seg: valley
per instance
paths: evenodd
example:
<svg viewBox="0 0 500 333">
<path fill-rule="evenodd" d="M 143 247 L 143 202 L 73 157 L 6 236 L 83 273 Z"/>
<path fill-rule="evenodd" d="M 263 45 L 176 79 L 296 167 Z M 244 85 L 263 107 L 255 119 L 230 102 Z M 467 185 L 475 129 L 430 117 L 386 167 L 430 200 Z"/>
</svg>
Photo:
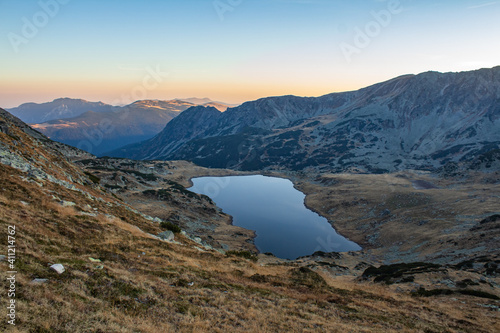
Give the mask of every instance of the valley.
<svg viewBox="0 0 500 333">
<path fill-rule="evenodd" d="M 188 108 L 198 105 L 211 106 L 222 112 L 230 106 L 219 102 L 214 102 L 209 99 L 199 99 L 193 98 L 184 100 L 178 99 L 165 101 L 157 100 L 141 100 L 122 106 L 111 105 L 100 102 L 91 102 L 79 99 L 61 98 L 47 103 L 26 103 L 8 110 L 30 125 L 35 129 L 52 139 L 78 148 L 93 154 L 99 155 L 118 148 L 124 145 L 138 142 L 149 139 L 159 133 L 167 123 Z"/>
<path fill-rule="evenodd" d="M 305 202 L 308 207 L 326 217 L 338 232 L 362 246 L 362 251 L 335 253 L 336 243 L 326 237 L 318 244 L 329 251 L 320 251 L 293 261 L 281 259 L 267 254 L 258 254 L 259 262 L 273 265 L 278 264 L 305 265 L 333 277 L 345 280 L 360 278 L 369 266 L 428 263 L 440 268 L 407 273 L 409 277 L 405 282 L 395 277 L 394 290 L 415 292 L 422 288 L 429 290 L 447 289 L 463 290 L 457 287 L 462 280 L 483 281 L 478 290 L 498 295 L 500 283 L 497 273 L 483 279 L 488 267 L 497 267 L 500 257 L 497 245 L 500 239 L 498 227 L 499 173 L 472 173 L 465 179 L 447 179 L 425 172 L 411 171 L 381 175 L 351 174 L 327 174 L 307 175 L 301 172 L 274 172 L 263 172 L 263 174 L 292 180 L 295 187 L 306 194 Z M 232 220 L 209 200 L 190 201 L 188 212 L 199 211 L 198 205 L 217 213 L 204 215 L 203 224 L 193 224 L 193 216 L 188 217 L 189 222 L 171 218 L 163 201 L 150 201 L 145 205 L 136 197 L 147 184 L 158 191 L 163 181 L 148 181 L 143 177 L 138 188 L 132 181 L 130 187 L 112 190 L 134 206 L 141 207 L 149 214 L 171 220 L 215 249 L 235 251 L 248 250 L 256 252 L 255 246 L 251 245 L 255 235 L 247 230 L 229 225 Z M 254 173 L 222 169 L 208 169 L 183 161 L 152 161 L 144 162 L 118 159 L 107 158 L 93 160 L 94 165 L 134 165 L 135 170 L 158 170 L 159 166 L 169 164 L 167 175 L 154 172 L 150 174 L 190 187 L 190 178 L 210 176 L 247 175 Z M 84 162 L 90 170 L 110 184 L 109 172 Z M 425 189 L 414 189 L 415 180 L 425 184 L 432 184 L 437 188 Z M 174 190 L 168 205 L 175 207 L 172 203 L 179 199 Z"/>
<path fill-rule="evenodd" d="M 6 272 L 9 264 L 16 269 L 18 324 L 29 331 L 204 332 L 322 331 L 397 332 L 495 332 L 500 311 L 500 176 L 498 144 L 498 108 L 489 98 L 498 94 L 495 84 L 480 102 L 474 122 L 459 118 L 454 107 L 437 110 L 434 115 L 447 130 L 422 131 L 422 123 L 430 120 L 430 113 L 422 117 L 417 101 L 411 108 L 397 107 L 403 113 L 398 126 L 380 119 L 369 119 L 373 105 L 365 101 L 387 92 L 386 106 L 398 100 L 398 94 L 415 94 L 410 88 L 420 81 L 449 80 L 448 75 L 427 74 L 419 76 L 403 77 L 357 92 L 307 99 L 286 96 L 246 103 L 223 113 L 211 107 L 194 106 L 175 116 L 155 138 L 116 150 L 141 160 L 119 157 L 97 157 L 85 151 L 52 140 L 0 108 L 0 224 L 5 230 L 15 225 L 17 232 L 17 257 L 13 263 L 0 256 L 0 267 Z M 255 231 L 239 227 L 209 196 L 191 192 L 192 178 L 252 175 L 284 178 L 305 195 L 304 206 L 324 217 L 336 232 L 362 247 L 359 251 L 337 252 L 337 242 L 326 234 L 316 239 L 321 250 L 290 260 L 257 251 Z M 452 78 L 459 91 L 475 78 L 483 84 L 499 73 L 497 68 Z M 396 126 L 412 142 L 411 150 L 395 135 Z M 446 105 L 460 102 L 460 93 L 449 95 Z M 3 280 L 0 284 L 5 290 L 9 281 Z M 384 117 L 395 117 L 385 109 Z M 54 264 L 65 271 L 54 271 Z"/>
<path fill-rule="evenodd" d="M 3 65 L 0 78 L 0 303 L 0 333 L 500 333 L 500 50 L 498 46 L 500 1 L 437 1 L 389 0 L 353 1 L 299 0 L 126 1 L 0 0 L 0 42 Z"/>
<path fill-rule="evenodd" d="M 377 175 L 355 174 L 328 174 L 306 175 L 300 172 L 264 172 L 265 175 L 290 179 L 299 190 L 306 194 L 305 202 L 308 207 L 328 219 L 339 232 L 362 246 L 367 257 L 377 258 L 380 263 L 390 264 L 395 262 L 428 261 L 439 263 L 463 261 L 484 254 L 498 255 L 497 243 L 499 235 L 495 233 L 484 233 L 486 225 L 481 227 L 480 222 L 490 216 L 500 213 L 498 203 L 500 188 L 500 173 L 483 174 L 472 173 L 468 180 L 439 178 L 429 173 L 408 171 L 394 174 Z M 183 161 L 150 161 L 146 162 L 108 158 L 76 162 L 102 179 L 103 184 L 114 193 L 127 198 L 135 205 L 145 201 L 137 198 L 147 189 L 159 190 L 171 181 L 186 187 L 191 187 L 190 179 L 198 177 L 258 174 L 254 172 L 243 172 L 225 169 L 208 169 Z M 160 207 L 147 209 L 154 215 L 169 220 L 169 208 L 159 201 Z M 414 179 L 425 180 L 438 186 L 434 189 L 418 190 L 411 185 Z M 114 176 L 117 172 L 128 176 L 125 187 L 124 176 Z M 221 212 L 207 201 L 202 204 Z M 124 168 L 131 168 L 140 176 L 129 177 L 135 175 Z M 152 175 L 158 179 L 148 180 L 144 174 Z M 182 227 L 190 230 L 187 225 L 179 221 Z M 165 171 L 155 172 L 163 167 Z"/>
<path fill-rule="evenodd" d="M 207 247 L 210 237 L 200 241 L 195 240 L 196 229 L 188 229 L 194 236 L 175 235 L 175 242 L 162 241 L 153 236 L 161 231 L 154 213 L 163 211 L 166 206 L 182 215 L 213 207 L 207 200 L 191 198 L 178 187 L 170 192 L 174 200 L 141 207 L 142 212 L 128 206 L 125 200 L 140 200 L 123 190 L 95 186 L 90 182 L 85 186 L 75 185 L 83 193 L 43 179 L 26 178 L 23 172 L 1 164 L 0 221 L 1 225 L 15 224 L 22 235 L 19 245 L 18 273 L 18 288 L 22 291 L 18 297 L 19 325 L 36 330 L 52 329 L 79 331 L 130 331 L 137 329 L 146 332 L 168 331 L 189 332 L 260 331 L 286 328 L 293 333 L 306 330 L 340 332 L 348 330 L 377 332 L 457 330 L 467 332 L 494 332 L 498 316 L 498 280 L 494 266 L 495 258 L 477 258 L 458 265 L 405 264 L 387 269 L 383 273 L 367 270 L 372 264 L 379 267 L 381 260 L 363 253 L 320 253 L 293 261 L 284 260 L 263 254 L 248 257 L 245 251 L 229 251 L 225 254 L 210 249 L 227 240 L 216 233 L 209 235 L 218 241 Z M 96 164 L 122 166 L 132 192 L 144 191 L 146 184 L 168 186 L 145 175 L 152 163 L 103 159 L 93 164 L 83 160 L 88 174 L 98 174 L 104 184 L 110 184 L 106 179 L 107 170 L 96 170 Z M 189 184 L 189 179 L 194 176 L 238 174 L 234 171 L 206 169 L 184 162 L 156 162 L 171 173 L 161 172 L 149 173 L 171 182 Z M 227 221 L 200 213 L 204 225 L 228 226 Z M 297 182 L 298 186 L 333 189 L 325 180 L 317 179 L 317 183 Z M 62 263 L 67 271 L 60 275 L 47 268 L 51 263 Z M 254 250 L 250 247 L 241 247 L 253 234 L 231 244 L 231 248 Z M 182 208 L 182 204 L 189 204 L 189 209 Z"/>
</svg>

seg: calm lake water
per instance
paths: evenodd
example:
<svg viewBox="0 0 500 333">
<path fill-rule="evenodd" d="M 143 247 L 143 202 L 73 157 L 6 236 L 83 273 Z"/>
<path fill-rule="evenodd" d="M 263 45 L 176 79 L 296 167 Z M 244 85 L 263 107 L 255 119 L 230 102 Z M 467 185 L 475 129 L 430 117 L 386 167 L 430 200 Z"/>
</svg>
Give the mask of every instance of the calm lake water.
<svg viewBox="0 0 500 333">
<path fill-rule="evenodd" d="M 298 257 L 312 254 L 317 251 L 334 252 L 356 251 L 362 249 L 357 244 L 336 233 L 326 219 L 305 207 L 304 202 L 305 195 L 294 188 L 292 182 L 286 179 L 257 175 L 253 176 L 215 177 L 204 177 L 191 179 L 194 185 L 188 190 L 209 196 L 224 212 L 232 216 L 234 225 L 256 231 L 255 244 L 260 252 L 264 253 L 269 252 L 280 258 L 294 259 Z"/>
</svg>

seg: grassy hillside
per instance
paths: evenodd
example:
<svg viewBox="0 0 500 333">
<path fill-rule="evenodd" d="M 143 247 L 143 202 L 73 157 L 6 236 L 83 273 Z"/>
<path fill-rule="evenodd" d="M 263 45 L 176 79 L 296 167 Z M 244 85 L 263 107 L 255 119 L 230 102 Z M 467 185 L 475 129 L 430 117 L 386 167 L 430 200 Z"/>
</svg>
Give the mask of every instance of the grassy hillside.
<svg viewBox="0 0 500 333">
<path fill-rule="evenodd" d="M 238 232 L 207 198 L 197 197 L 184 189 L 190 177 L 213 173 L 221 175 L 228 171 L 203 169 L 184 162 L 171 162 L 161 174 L 155 166 L 122 160 L 97 160 L 85 153 L 51 141 L 0 110 L 0 231 L 0 244 L 16 246 L 15 259 L 0 257 L 3 319 L 0 323 L 0 331 L 25 332 L 359 332 L 495 332 L 498 321 L 498 265 L 493 261 L 480 262 L 482 269 L 474 268 L 480 261 L 451 266 L 417 264 L 382 267 L 370 267 L 377 262 L 366 262 L 361 254 L 318 254 L 295 261 L 287 261 L 261 254 L 257 256 L 234 240 L 227 253 L 216 246 Z M 159 222 L 170 219 L 173 211 L 181 218 L 173 221 L 190 233 L 175 233 L 175 241 L 164 241 L 155 236 L 169 226 Z M 206 239 L 213 238 L 212 246 L 197 239 L 206 228 L 189 229 L 189 222 L 200 220 L 200 225 L 214 226 L 213 233 L 204 231 Z M 7 303 L 15 299 L 15 327 L 6 321 Z M 478 224 L 479 228 L 494 226 L 498 219 L 493 217 Z M 65 270 L 61 275 L 50 268 L 54 264 L 62 264 Z M 14 284 L 7 280 L 12 270 L 16 271 Z M 457 285 L 453 287 L 439 287 L 440 282 Z M 14 226 L 16 231 L 13 239 L 7 234 Z M 240 239 L 244 242 L 252 235 L 242 234 Z M 168 215 L 162 216 L 158 207 L 163 207 Z M 80 159 L 79 165 L 73 164 L 72 159 Z M 8 291 L 15 286 L 15 295 Z"/>
<path fill-rule="evenodd" d="M 494 332 L 497 313 L 476 304 L 489 302 L 469 296 L 423 298 L 404 293 L 396 293 L 383 286 L 333 278 L 295 264 L 263 265 L 250 259 L 198 249 L 197 244 L 177 234 L 178 244 L 161 241 L 150 235 L 161 231 L 160 226 L 131 211 L 119 202 L 96 190 L 89 189 L 88 193 L 96 197 L 93 201 L 82 194 L 48 182 L 42 186 L 22 179 L 23 174 L 9 167 L 0 166 L 0 222 L 2 230 L 7 230 L 7 225 L 15 225 L 17 230 L 17 318 L 16 327 L 19 332 L 260 332 L 270 331 L 313 332 L 344 332 L 349 331 L 370 332 L 413 331 L 442 332 L 447 331 Z M 48 265 L 62 263 L 67 271 L 60 275 L 50 270 Z M 62 200 L 76 203 L 69 208 L 61 204 Z M 36 278 L 48 279 L 47 283 L 33 283 Z M 3 331 L 9 326 L 4 320 L 0 325 Z M 7 271 L 7 262 L 1 262 L 2 271 Z M 2 289 L 7 290 L 6 281 L 2 279 Z M 2 243 L 6 244 L 6 235 L 2 233 Z"/>
</svg>

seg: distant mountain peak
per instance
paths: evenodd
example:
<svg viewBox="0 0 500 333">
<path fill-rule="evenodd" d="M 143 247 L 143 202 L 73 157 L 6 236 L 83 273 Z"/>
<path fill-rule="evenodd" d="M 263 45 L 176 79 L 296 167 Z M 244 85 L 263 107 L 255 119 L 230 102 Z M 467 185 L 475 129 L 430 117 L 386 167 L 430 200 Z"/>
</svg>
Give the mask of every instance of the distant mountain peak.
<svg viewBox="0 0 500 333">
<path fill-rule="evenodd" d="M 207 104 L 208 103 L 213 102 L 211 99 L 206 97 L 204 98 L 190 97 L 192 98 L 181 98 L 177 99 L 179 100 L 199 105 Z"/>
<path fill-rule="evenodd" d="M 61 98 L 57 98 L 52 101 L 53 102 L 62 102 L 73 101 L 84 102 L 88 102 L 87 100 L 76 98 L 63 97 Z"/>
</svg>

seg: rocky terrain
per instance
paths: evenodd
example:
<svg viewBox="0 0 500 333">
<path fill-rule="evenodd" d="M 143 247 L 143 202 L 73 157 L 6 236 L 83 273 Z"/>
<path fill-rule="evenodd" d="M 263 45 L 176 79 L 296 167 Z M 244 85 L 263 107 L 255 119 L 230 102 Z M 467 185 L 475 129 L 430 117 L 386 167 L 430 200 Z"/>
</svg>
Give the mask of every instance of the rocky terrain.
<svg viewBox="0 0 500 333">
<path fill-rule="evenodd" d="M 85 152 L 51 140 L 4 111 L 0 109 L 0 223 L 5 231 L 9 225 L 16 227 L 16 325 L 18 331 L 125 332 L 260 332 L 265 331 L 384 332 L 409 331 L 444 332 L 492 332 L 496 331 L 500 311 L 499 224 L 498 196 L 500 183 L 498 172 L 443 170 L 441 175 L 418 171 L 406 171 L 382 175 L 310 173 L 269 169 L 266 174 L 290 179 L 306 195 L 306 204 L 327 218 L 339 232 L 362 245 L 363 251 L 347 253 L 318 253 L 292 261 L 254 253 L 253 232 L 230 225 L 231 219 L 207 198 L 185 190 L 193 176 L 248 174 L 228 169 L 206 169 L 184 161 L 138 161 L 110 158 L 97 158 Z M 8 271 L 7 257 L 0 257 L 1 271 Z M 64 272 L 53 270 L 54 264 L 62 265 Z M 9 325 L 3 320 L 0 328 L 5 331 Z M 7 289 L 7 280 L 1 280 L 2 289 Z M 1 243 L 8 244 L 5 232 Z M 478 163 L 496 163 L 486 159 Z"/>
<path fill-rule="evenodd" d="M 255 232 L 231 225 L 232 218 L 215 205 L 209 197 L 198 195 L 185 189 L 189 185 L 190 177 L 205 175 L 212 175 L 223 176 L 235 173 L 229 170 L 217 169 L 205 169 L 183 161 L 171 161 L 167 162 L 159 161 L 146 162 L 123 159 L 103 158 L 99 159 L 84 159 L 75 162 L 78 166 L 99 178 L 102 186 L 110 193 L 117 196 L 135 208 L 144 213 L 175 224 L 192 236 L 202 238 L 202 243 L 216 249 L 229 250 L 242 250 L 258 252 L 253 243 Z"/>
<path fill-rule="evenodd" d="M 453 169 L 460 165 L 470 166 L 479 160 L 490 161 L 483 166 L 491 170 L 500 166 L 498 161 L 500 138 L 500 67 L 469 72 L 453 73 L 429 72 L 417 75 L 406 75 L 356 91 L 331 94 L 316 98 L 305 98 L 292 96 L 272 97 L 246 103 L 222 113 L 212 108 L 195 107 L 188 110 L 167 125 L 164 130 L 152 139 L 116 150 L 110 156 L 138 159 L 179 159 L 190 160 L 201 166 L 249 170 L 277 169 L 331 172 L 357 172 L 382 173 L 408 169 L 421 170 Z"/>
</svg>

